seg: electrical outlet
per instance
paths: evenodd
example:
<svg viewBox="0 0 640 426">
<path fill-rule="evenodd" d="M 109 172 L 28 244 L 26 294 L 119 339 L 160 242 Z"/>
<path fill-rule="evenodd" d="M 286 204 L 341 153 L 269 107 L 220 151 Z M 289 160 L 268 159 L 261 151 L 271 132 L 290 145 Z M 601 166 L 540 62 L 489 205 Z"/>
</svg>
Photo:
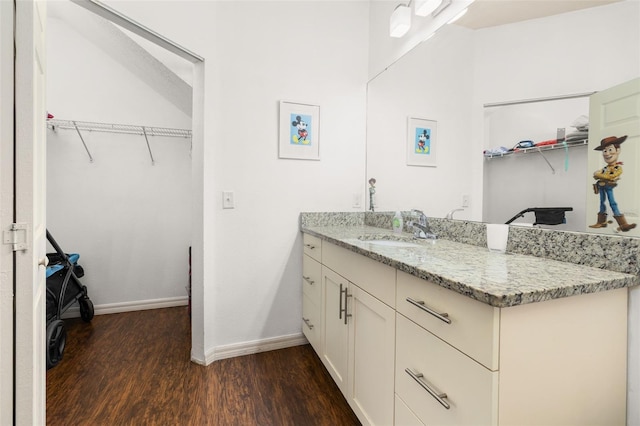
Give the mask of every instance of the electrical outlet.
<svg viewBox="0 0 640 426">
<path fill-rule="evenodd" d="M 354 208 L 361 208 L 361 198 L 360 194 L 354 193 L 352 197 L 353 197 L 353 201 L 352 206 Z"/>
<path fill-rule="evenodd" d="M 223 194 L 223 208 L 226 209 L 231 209 L 235 208 L 234 193 L 233 191 L 223 191 L 222 196 Z"/>
<path fill-rule="evenodd" d="M 470 196 L 467 194 L 463 194 L 462 197 L 462 207 L 469 207 L 470 201 Z"/>
</svg>

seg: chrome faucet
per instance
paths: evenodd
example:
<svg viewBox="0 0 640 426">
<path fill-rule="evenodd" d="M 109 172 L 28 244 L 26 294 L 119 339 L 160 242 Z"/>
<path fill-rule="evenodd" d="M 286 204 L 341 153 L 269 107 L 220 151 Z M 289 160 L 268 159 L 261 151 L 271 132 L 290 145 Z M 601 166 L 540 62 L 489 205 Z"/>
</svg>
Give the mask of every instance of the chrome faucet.
<svg viewBox="0 0 640 426">
<path fill-rule="evenodd" d="M 438 237 L 433 233 L 431 232 L 430 227 L 428 223 L 427 216 L 421 211 L 416 209 L 412 209 L 411 214 L 412 219 L 417 214 L 417 222 L 412 220 L 408 225 L 413 229 L 413 234 L 415 238 L 428 239 L 435 239 Z"/>
<path fill-rule="evenodd" d="M 461 208 L 457 208 L 452 210 L 446 215 L 446 219 L 453 219 L 453 214 L 458 211 L 462 211 L 465 209 Z"/>
</svg>

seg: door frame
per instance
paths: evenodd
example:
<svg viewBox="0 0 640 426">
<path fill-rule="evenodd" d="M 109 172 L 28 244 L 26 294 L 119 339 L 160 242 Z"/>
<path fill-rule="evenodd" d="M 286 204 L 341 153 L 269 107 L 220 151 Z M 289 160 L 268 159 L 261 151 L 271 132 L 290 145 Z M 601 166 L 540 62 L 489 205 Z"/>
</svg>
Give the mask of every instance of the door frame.
<svg viewBox="0 0 640 426">
<path fill-rule="evenodd" d="M 203 212 L 204 196 L 204 59 L 103 4 L 92 0 L 72 0 L 80 6 L 84 7 L 110 21 L 141 36 L 158 45 L 188 59 L 194 64 L 192 130 L 192 144 L 193 148 L 192 165 L 193 222 L 191 231 L 192 237 L 192 345 L 191 356 L 194 362 L 205 363 L 204 302 L 204 264 L 203 260 L 204 244 L 204 216 Z M 35 380 L 30 384 L 41 383 L 31 387 L 33 391 L 31 397 L 14 383 L 12 391 L 21 394 L 12 403 L 16 413 L 12 423 L 43 423 L 46 416 L 46 405 L 44 401 L 45 389 L 44 354 L 39 354 L 42 358 L 41 367 L 31 369 L 43 371 L 29 371 L 29 367 L 20 366 L 14 361 L 13 371 L 21 370 Z M 34 286 L 29 277 L 17 275 L 15 281 L 17 286 Z M 31 0 L 17 2 L 32 7 L 35 2 Z M 39 124 L 44 130 L 46 123 L 44 113 Z M 17 306 L 15 315 L 19 318 L 21 314 L 20 306 Z M 8 2 L 0 1 L 3 6 L 7 3 L 14 5 L 13 1 Z M 32 412 L 27 412 L 26 407 L 33 407 Z M 16 21 L 16 31 L 20 25 L 20 21 Z M 35 343 L 31 341 L 31 348 L 35 348 Z M 23 340 L 21 351 L 25 349 Z M 3 402 L 6 395 L 2 392 Z M 15 172 L 19 172 L 19 164 Z M 42 327 L 43 335 L 45 323 Z M 44 173 L 44 169 L 38 172 Z"/>
<path fill-rule="evenodd" d="M 3 232 L 8 229 L 14 221 L 14 196 L 13 192 L 14 180 L 13 176 L 14 162 L 13 101 L 14 97 L 14 58 L 13 54 L 14 42 L 14 20 L 15 12 L 13 2 L 0 1 L 0 230 Z M 0 404 L 0 424 L 13 424 L 14 352 L 14 274 L 13 269 L 14 255 L 10 246 L 1 243 L 0 248 Z"/>
</svg>

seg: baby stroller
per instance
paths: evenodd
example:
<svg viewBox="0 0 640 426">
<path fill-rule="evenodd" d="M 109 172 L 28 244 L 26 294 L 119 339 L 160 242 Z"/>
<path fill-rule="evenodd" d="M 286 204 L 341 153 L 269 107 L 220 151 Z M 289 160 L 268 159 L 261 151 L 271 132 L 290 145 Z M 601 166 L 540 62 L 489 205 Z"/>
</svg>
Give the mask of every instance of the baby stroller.
<svg viewBox="0 0 640 426">
<path fill-rule="evenodd" d="M 94 306 L 87 294 L 87 289 L 79 280 L 84 274 L 83 268 L 77 262 L 79 258 L 79 254 L 65 254 L 47 229 L 46 235 L 47 239 L 56 252 L 47 254 L 49 263 L 46 269 L 46 349 L 46 362 L 47 370 L 57 365 L 62 359 L 66 343 L 66 330 L 61 315 L 77 301 L 79 305 L 81 318 L 86 322 L 90 322 L 94 315 Z"/>
<path fill-rule="evenodd" d="M 542 224 L 543 225 L 557 225 L 566 223 L 565 212 L 569 211 L 573 211 L 573 207 L 535 207 L 524 209 L 505 223 L 509 224 L 520 217 L 524 217 L 524 214 L 530 212 L 534 212 L 535 216 L 535 220 L 534 225 Z"/>
</svg>

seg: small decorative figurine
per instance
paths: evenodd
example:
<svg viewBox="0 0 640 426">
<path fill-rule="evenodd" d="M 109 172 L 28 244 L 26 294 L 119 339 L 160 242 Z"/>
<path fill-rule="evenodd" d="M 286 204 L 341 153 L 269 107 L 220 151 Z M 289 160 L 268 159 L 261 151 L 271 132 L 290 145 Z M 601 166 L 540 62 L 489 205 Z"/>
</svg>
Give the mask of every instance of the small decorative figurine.
<svg viewBox="0 0 640 426">
<path fill-rule="evenodd" d="M 369 190 L 370 200 L 370 206 L 369 210 L 373 212 L 375 211 L 375 193 L 376 191 L 375 186 L 376 180 L 375 178 L 371 178 L 368 182 L 370 186 Z"/>
</svg>

